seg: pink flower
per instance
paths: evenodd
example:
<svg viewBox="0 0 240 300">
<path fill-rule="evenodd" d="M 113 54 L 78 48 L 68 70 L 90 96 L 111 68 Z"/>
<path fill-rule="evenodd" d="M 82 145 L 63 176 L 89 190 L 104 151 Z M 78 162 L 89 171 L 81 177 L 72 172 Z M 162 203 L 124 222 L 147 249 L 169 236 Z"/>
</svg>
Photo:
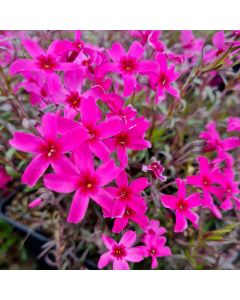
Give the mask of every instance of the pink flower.
<svg viewBox="0 0 240 300">
<path fill-rule="evenodd" d="M 158 53 L 156 56 L 156 60 L 159 64 L 160 70 L 158 73 L 151 73 L 149 77 L 150 77 L 150 83 L 152 87 L 152 88 L 156 89 L 156 96 L 155 100 L 157 104 L 159 101 L 163 101 L 166 97 L 166 92 L 173 96 L 174 98 L 179 99 L 179 93 L 177 89 L 172 85 L 176 80 L 179 76 L 179 74 L 174 71 L 174 65 L 171 65 L 168 69 L 166 57 L 163 53 Z"/>
<path fill-rule="evenodd" d="M 201 188 L 203 192 L 203 197 L 202 201 L 203 207 L 209 208 L 212 212 L 217 218 L 221 218 L 222 217 L 221 213 L 216 205 L 215 205 L 211 194 L 214 194 L 217 198 L 221 197 L 222 193 L 222 188 L 215 185 L 216 182 L 217 184 L 216 170 L 211 170 L 210 167 L 208 160 L 206 157 L 198 157 L 199 165 L 199 171 L 198 175 L 188 176 L 187 177 L 187 184 L 197 187 Z"/>
<path fill-rule="evenodd" d="M 144 240 L 145 246 L 140 246 L 140 247 L 144 254 L 144 257 L 151 257 L 152 261 L 151 266 L 152 269 L 154 269 L 158 267 L 158 262 L 157 258 L 160 257 L 164 257 L 173 255 L 172 254 L 171 250 L 169 247 L 165 246 L 166 240 L 166 238 L 164 237 L 158 237 L 151 235 L 150 235 Z"/>
<path fill-rule="evenodd" d="M 145 172 L 149 171 L 151 172 L 154 179 L 158 179 L 163 182 L 166 181 L 167 177 L 161 174 L 163 173 L 165 169 L 161 164 L 161 162 L 157 161 L 153 161 L 150 165 L 146 166 L 145 165 L 142 167 L 142 171 Z"/>
<path fill-rule="evenodd" d="M 151 146 L 150 142 L 146 141 L 144 138 L 145 133 L 149 126 L 149 122 L 142 117 L 141 117 L 127 123 L 124 127 L 123 130 L 112 138 L 110 138 L 106 141 L 107 147 L 108 145 L 111 150 L 112 151 L 117 150 L 117 155 L 122 167 L 126 167 L 128 160 L 128 155 L 127 151 L 128 149 L 135 150 L 142 150 L 148 148 L 152 147 Z"/>
<path fill-rule="evenodd" d="M 189 59 L 193 57 L 195 57 L 201 53 L 204 41 L 202 40 L 204 39 L 195 38 L 192 31 L 190 30 L 183 30 L 181 31 L 180 40 L 184 51 L 184 55 Z"/>
<path fill-rule="evenodd" d="M 196 229 L 198 226 L 199 217 L 196 213 L 191 210 L 192 208 L 197 207 L 201 205 L 201 199 L 198 193 L 191 194 L 190 196 L 186 197 L 186 187 L 184 181 L 178 178 L 177 177 L 176 182 L 176 183 L 178 187 L 178 191 L 177 196 L 171 195 L 161 195 L 160 199 L 165 207 L 175 211 L 176 217 L 176 223 L 174 228 L 174 232 L 182 232 L 186 229 L 188 225 L 187 223 L 187 219 L 191 221 Z"/>
<path fill-rule="evenodd" d="M 123 95 L 126 97 L 131 95 L 137 86 L 137 81 L 136 76 L 139 74 L 148 74 L 151 72 L 155 71 L 159 68 L 156 63 L 152 61 L 145 61 L 141 60 L 144 52 L 144 49 L 140 43 L 134 40 L 127 53 L 122 45 L 118 42 L 114 43 L 111 49 L 107 50 L 108 54 L 113 61 L 114 62 L 109 62 L 105 63 L 99 68 L 98 73 L 100 77 L 104 75 L 109 72 L 115 72 L 121 74 L 124 82 L 124 90 Z"/>
<path fill-rule="evenodd" d="M 47 113 L 42 117 L 41 127 L 39 129 L 42 137 L 27 133 L 21 132 L 15 132 L 13 139 L 9 141 L 10 145 L 21 151 L 33 153 L 35 156 L 24 172 L 22 178 L 22 182 L 30 186 L 34 186 L 38 180 L 44 173 L 50 164 L 56 172 L 60 170 L 70 169 L 74 168 L 71 162 L 64 154 L 70 152 L 86 141 L 88 137 L 86 130 L 79 125 L 75 128 L 68 131 L 59 138 L 58 139 L 57 114 Z"/>
<path fill-rule="evenodd" d="M 113 229 L 112 227 L 112 232 L 116 233 L 120 233 L 128 224 L 129 220 L 130 220 L 137 224 L 143 229 L 145 229 L 149 222 L 149 220 L 147 216 L 145 215 L 147 208 L 142 206 L 138 206 L 136 205 L 134 209 L 133 209 L 126 205 L 125 211 L 122 217 L 119 217 L 115 219 Z M 105 215 L 105 217 L 109 217 L 109 215 Z"/>
<path fill-rule="evenodd" d="M 143 260 L 143 256 L 140 247 L 132 247 L 136 239 L 136 234 L 134 231 L 128 230 L 122 237 L 118 243 L 114 240 L 107 236 L 102 235 L 102 240 L 104 244 L 108 250 L 106 253 L 102 254 L 99 260 L 98 265 L 99 269 L 101 269 L 108 265 L 109 263 L 113 263 L 113 270 L 129 270 L 129 266 L 127 261 L 134 262 L 139 262 Z"/>
<path fill-rule="evenodd" d="M 145 236 L 144 234 L 144 238 L 145 240 L 146 236 L 150 236 L 148 235 L 152 236 L 159 237 L 164 234 L 166 233 L 166 229 L 165 228 L 160 226 L 160 222 L 157 220 L 151 220 L 150 219 L 149 224 L 144 230 Z"/>
<path fill-rule="evenodd" d="M 216 129 L 216 123 L 212 121 L 206 125 L 206 131 L 204 131 L 198 136 L 206 141 L 206 145 L 204 151 L 210 151 L 214 150 L 221 151 L 227 151 L 235 148 L 240 146 L 240 141 L 238 137 L 232 137 L 226 138 L 222 140 L 219 134 Z"/>
<path fill-rule="evenodd" d="M 233 208 L 233 204 L 232 199 L 236 204 L 237 208 L 240 209 L 240 199 L 236 196 L 239 196 L 240 189 L 238 188 L 239 184 L 239 182 L 235 182 L 234 179 L 235 175 L 232 169 L 228 167 L 224 169 L 224 173 L 222 174 L 219 169 L 219 172 L 215 174 L 216 178 L 216 182 L 222 187 L 223 191 L 221 199 L 222 201 L 220 208 L 224 210 L 229 210 Z"/>
<path fill-rule="evenodd" d="M 151 47 L 155 49 L 155 51 L 160 52 L 162 52 L 166 50 L 166 46 L 161 40 L 160 42 L 160 37 L 162 32 L 159 30 L 155 30 L 151 32 L 148 37 L 148 42 Z"/>
<path fill-rule="evenodd" d="M 0 165 L 0 189 L 5 189 L 6 185 L 11 181 L 12 181 L 12 177 L 7 174 L 5 170 L 5 168 Z"/>
<path fill-rule="evenodd" d="M 234 117 L 230 117 L 228 120 L 228 126 L 227 131 L 240 131 L 240 118 Z"/>
<path fill-rule="evenodd" d="M 116 167 L 113 160 L 108 161 L 99 166 L 97 170 L 94 169 L 94 163 L 92 155 L 86 145 L 82 145 L 78 150 L 74 152 L 74 160 L 76 165 L 76 169 L 63 172 L 58 172 L 55 174 L 47 174 L 44 178 L 44 183 L 47 188 L 60 193 L 70 193 L 75 192 L 71 205 L 67 221 L 70 223 L 78 223 L 84 218 L 90 199 L 91 198 L 103 208 L 107 210 L 112 203 L 109 204 L 109 198 L 103 187 L 115 179 L 121 170 L 117 167 Z"/>
<path fill-rule="evenodd" d="M 29 202 L 28 208 L 33 208 L 37 207 L 42 203 L 43 199 L 41 198 L 37 198 L 32 201 L 31 202 L 30 204 Z"/>
<path fill-rule="evenodd" d="M 75 38 L 74 42 L 67 40 L 57 40 L 56 42 L 55 49 L 55 53 L 59 56 L 63 57 L 65 61 L 72 62 L 77 58 L 80 52 L 84 52 L 83 53 L 88 55 L 92 58 L 95 58 L 99 49 L 97 47 L 85 42 L 81 38 L 81 31 L 77 30 L 76 32 L 75 30 Z"/>
<path fill-rule="evenodd" d="M 116 179 L 117 187 L 110 187 L 106 190 L 112 195 L 114 199 L 114 203 L 112 211 L 112 217 L 122 217 L 124 214 L 127 206 L 133 210 L 138 209 L 141 207 L 146 211 L 146 204 L 143 198 L 140 193 L 150 185 L 147 179 L 143 177 L 133 180 L 129 185 L 126 171 L 122 171 Z"/>
<path fill-rule="evenodd" d="M 72 63 L 61 62 L 58 57 L 55 53 L 55 49 L 56 43 L 52 42 L 47 51 L 44 51 L 38 44 L 38 43 L 33 40 L 29 39 L 23 39 L 22 43 L 24 47 L 33 59 L 18 59 L 14 61 L 10 68 L 10 74 L 13 75 L 24 72 L 29 71 L 39 72 L 40 71 L 46 75 L 58 70 L 59 71 L 65 71 L 75 69 L 80 67 L 76 64 Z"/>
</svg>

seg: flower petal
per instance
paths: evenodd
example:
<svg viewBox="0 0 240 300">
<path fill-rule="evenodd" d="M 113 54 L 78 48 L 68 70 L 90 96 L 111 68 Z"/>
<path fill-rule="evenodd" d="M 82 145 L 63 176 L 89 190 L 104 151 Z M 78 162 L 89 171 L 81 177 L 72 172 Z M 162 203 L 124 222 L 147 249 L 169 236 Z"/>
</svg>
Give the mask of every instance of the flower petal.
<svg viewBox="0 0 240 300">
<path fill-rule="evenodd" d="M 39 45 L 38 43 L 33 40 L 29 39 L 25 39 L 21 41 L 23 42 L 22 43 L 24 47 L 27 51 L 32 57 L 32 58 L 36 58 L 42 55 L 46 55 L 44 51 Z"/>
<path fill-rule="evenodd" d="M 173 210 L 177 209 L 176 208 L 176 205 L 178 200 L 176 196 L 170 195 L 161 195 L 160 198 L 161 202 L 163 203 L 164 207 L 169 208 Z"/>
<path fill-rule="evenodd" d="M 31 152 L 36 153 L 40 152 L 41 147 L 43 144 L 44 143 L 42 139 L 39 137 L 32 134 L 21 132 L 15 132 L 14 135 L 13 140 L 12 138 L 9 142 L 11 146 L 21 151 L 26 152 Z"/>
<path fill-rule="evenodd" d="M 77 223 L 81 222 L 85 215 L 88 207 L 89 201 L 89 196 L 83 194 L 78 190 L 77 190 L 73 198 L 67 220 L 68 223 L 73 223 L 77 224 Z"/>
<path fill-rule="evenodd" d="M 98 125 L 99 136 L 102 138 L 106 138 L 111 137 L 117 134 L 122 130 L 123 126 L 122 119 L 119 117 L 112 117 L 105 120 L 105 121 Z"/>
<path fill-rule="evenodd" d="M 43 132 L 44 137 L 47 139 L 52 141 L 56 140 L 57 134 L 57 115 L 52 113 L 47 113 L 43 115 L 42 119 L 42 123 L 41 128 Z"/>
<path fill-rule="evenodd" d="M 135 247 L 127 249 L 127 254 L 125 258 L 127 261 L 134 262 L 139 262 L 143 260 L 143 252 L 141 248 L 139 247 Z"/>
<path fill-rule="evenodd" d="M 135 232 L 131 230 L 130 230 L 125 233 L 124 234 L 120 240 L 119 243 L 120 244 L 124 245 L 127 249 L 131 247 L 134 243 L 136 239 L 136 232 Z"/>
<path fill-rule="evenodd" d="M 113 160 L 109 160 L 101 165 L 96 171 L 96 175 L 100 178 L 101 182 L 101 186 L 103 186 L 107 184 L 116 178 L 121 170 L 120 168 L 115 166 L 115 164 Z"/>
<path fill-rule="evenodd" d="M 108 250 L 112 250 L 113 246 L 117 244 L 117 242 L 108 236 L 107 236 L 103 234 L 102 235 L 102 240 L 104 244 Z"/>
<path fill-rule="evenodd" d="M 118 42 L 116 42 L 112 45 L 111 49 L 106 50 L 108 55 L 110 56 L 113 61 L 118 62 L 120 61 L 123 56 L 126 56 L 126 52 L 122 45 Z"/>
<path fill-rule="evenodd" d="M 27 59 L 19 59 L 15 61 L 14 61 L 10 68 L 10 75 L 16 75 L 14 74 L 28 71 L 39 71 L 38 67 L 37 66 L 34 61 Z"/>
<path fill-rule="evenodd" d="M 177 211 L 176 212 L 176 223 L 174 228 L 174 232 L 183 232 L 187 227 L 188 226 L 187 221 L 184 215 L 181 213 Z"/>
<path fill-rule="evenodd" d="M 41 154 L 40 154 L 33 158 L 33 159 L 27 167 L 24 172 L 22 178 L 22 183 L 26 184 L 32 187 L 33 186 L 37 183 L 38 179 L 42 176 L 48 167 L 49 165 L 49 161 Z"/>
<path fill-rule="evenodd" d="M 44 184 L 47 188 L 52 190 L 56 192 L 63 193 L 70 193 L 76 190 L 78 186 L 78 183 L 79 177 L 75 176 L 66 176 L 66 174 L 46 174 L 44 178 Z"/>
<path fill-rule="evenodd" d="M 121 260 L 115 259 L 113 261 L 113 270 L 128 270 L 130 269 L 128 264 L 125 260 Z"/>
<path fill-rule="evenodd" d="M 107 252 L 101 255 L 99 260 L 98 263 L 98 267 L 99 269 L 103 269 L 106 266 L 112 261 L 112 257 L 110 253 L 111 252 Z"/>
<path fill-rule="evenodd" d="M 138 178 L 132 181 L 129 186 L 134 193 L 139 193 L 145 189 L 149 186 L 150 186 L 150 181 L 149 183 L 148 178 L 144 177 L 140 177 L 142 178 Z"/>
</svg>

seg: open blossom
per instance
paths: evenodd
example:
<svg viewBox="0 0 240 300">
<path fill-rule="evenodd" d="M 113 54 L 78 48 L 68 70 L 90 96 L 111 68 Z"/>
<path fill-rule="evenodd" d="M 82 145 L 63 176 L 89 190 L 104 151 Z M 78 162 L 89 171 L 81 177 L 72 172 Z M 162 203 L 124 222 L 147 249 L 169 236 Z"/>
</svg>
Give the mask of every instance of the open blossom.
<svg viewBox="0 0 240 300">
<path fill-rule="evenodd" d="M 166 50 L 166 45 L 160 40 L 161 34 L 162 32 L 159 30 L 154 30 L 149 34 L 148 39 L 148 41 L 149 45 L 153 48 L 158 52 L 164 52 L 162 51 Z"/>
<path fill-rule="evenodd" d="M 74 159 L 76 168 L 72 170 L 65 170 L 62 172 L 56 172 L 56 174 L 47 174 L 44 178 L 44 183 L 47 188 L 60 193 L 70 193 L 75 192 L 71 205 L 67 220 L 69 223 L 78 223 L 84 218 L 89 202 L 90 198 L 92 199 L 103 208 L 109 209 L 108 197 L 105 194 L 104 186 L 114 180 L 118 175 L 121 170 L 120 168 L 116 167 L 113 160 L 109 160 L 102 164 L 95 170 L 93 158 L 87 146 L 82 145 L 78 150 L 74 152 Z"/>
<path fill-rule="evenodd" d="M 73 167 L 71 162 L 64 154 L 70 152 L 86 141 L 88 137 L 87 131 L 79 125 L 68 131 L 59 138 L 58 136 L 57 119 L 57 115 L 52 113 L 46 113 L 42 118 L 41 125 L 39 129 L 42 136 L 37 136 L 29 133 L 21 132 L 15 132 L 13 138 L 9 142 L 12 146 L 21 151 L 33 153 L 35 156 L 22 175 L 22 182 L 30 186 L 34 186 L 50 165 L 51 165 L 56 172 L 63 169 L 72 169 Z"/>
<path fill-rule="evenodd" d="M 55 92 L 61 88 L 60 82 L 58 76 L 54 73 L 49 76 L 47 82 L 40 73 L 36 72 L 25 71 L 27 72 L 22 72 L 23 77 L 24 75 L 24 80 L 15 86 L 14 90 L 16 94 L 20 88 L 24 88 L 29 94 L 29 99 L 31 104 L 35 106 L 35 105 L 39 105 L 40 108 L 43 108 L 54 101 L 53 96 Z"/>
<path fill-rule="evenodd" d="M 168 231 L 165 228 L 160 226 L 160 222 L 157 220 L 150 220 L 148 225 L 144 230 L 144 232 L 143 241 L 147 239 L 148 239 L 149 236 L 154 236 L 158 238 L 159 237 L 166 233 Z"/>
<path fill-rule="evenodd" d="M 131 247 L 135 242 L 136 238 L 136 234 L 134 231 L 128 230 L 122 237 L 118 243 L 114 240 L 106 235 L 102 235 L 102 240 L 104 244 L 108 250 L 106 253 L 102 254 L 99 260 L 98 265 L 99 269 L 102 269 L 110 263 L 114 264 L 113 265 L 113 270 L 129 270 L 128 262 L 139 262 L 143 260 L 142 251 L 140 247 Z"/>
<path fill-rule="evenodd" d="M 230 137 L 223 139 L 222 140 L 220 136 L 216 129 L 216 124 L 213 120 L 206 125 L 206 131 L 201 132 L 199 136 L 200 138 L 205 139 L 206 143 L 204 150 L 207 151 L 211 151 L 215 150 L 220 151 L 227 151 L 235 148 L 240 146 L 240 141 L 238 137 Z"/>
<path fill-rule="evenodd" d="M 154 269 L 158 267 L 158 262 L 157 258 L 162 257 L 171 256 L 172 254 L 171 249 L 167 246 L 165 246 L 166 242 L 166 238 L 164 237 L 157 237 L 153 235 L 148 235 L 144 240 L 145 246 L 140 246 L 144 254 L 144 257 L 151 257 L 152 261 L 151 264 L 151 268 Z"/>
<path fill-rule="evenodd" d="M 198 57 L 202 50 L 203 45 L 204 43 L 203 39 L 194 37 L 194 35 L 192 31 L 190 30 L 182 30 L 180 36 L 181 45 L 183 50 L 184 50 L 184 54 L 185 58 L 190 60 L 191 58 L 192 63 L 194 63 Z"/>
<path fill-rule="evenodd" d="M 121 44 L 117 42 L 112 45 L 111 49 L 107 50 L 108 55 L 114 62 L 108 62 L 102 65 L 101 66 L 98 71 L 98 74 L 102 76 L 109 72 L 115 72 L 121 75 L 123 79 L 124 83 L 124 90 L 123 95 L 126 97 L 131 95 L 137 86 L 137 80 L 136 76 L 139 74 L 148 74 L 159 69 L 156 63 L 152 61 L 146 61 L 142 60 L 144 49 L 140 43 L 134 40 L 127 53 Z"/>
<path fill-rule="evenodd" d="M 176 223 L 174 228 L 174 232 L 180 232 L 184 231 L 187 227 L 188 226 L 187 221 L 187 219 L 191 221 L 196 229 L 198 226 L 199 217 L 196 213 L 192 211 L 192 208 L 197 207 L 201 205 L 201 199 L 199 194 L 198 193 L 194 193 L 189 196 L 186 196 L 186 187 L 184 181 L 178 178 L 177 177 L 176 182 L 176 183 L 178 187 L 178 191 L 177 196 L 171 195 L 161 195 L 160 199 L 165 207 L 175 211 L 176 217 Z"/>
<path fill-rule="evenodd" d="M 63 59 L 65 60 L 63 61 L 71 62 L 75 61 L 78 56 L 82 52 L 87 55 L 92 59 L 96 58 L 97 54 L 97 52 L 101 50 L 97 47 L 91 44 L 85 42 L 81 37 L 81 31 L 77 30 L 75 32 L 75 39 L 74 41 L 64 40 L 57 40 L 55 44 L 55 53 Z"/>
<path fill-rule="evenodd" d="M 43 72 L 43 74 L 48 75 L 55 71 L 64 71 L 71 70 L 79 68 L 78 64 L 67 62 L 61 62 L 55 52 L 55 48 L 56 42 L 52 42 L 47 51 L 43 50 L 36 41 L 29 39 L 22 39 L 22 43 L 24 47 L 33 59 L 18 59 L 11 65 L 10 70 L 10 75 L 15 75 L 16 73 L 20 73 L 28 71 L 37 72 Z"/>
<path fill-rule="evenodd" d="M 145 133 L 149 126 L 149 122 L 145 119 L 141 117 L 127 123 L 120 132 L 112 138 L 108 139 L 106 142 L 107 145 L 113 152 L 116 148 L 118 158 L 122 167 L 126 167 L 128 160 L 128 154 L 127 149 L 134 150 L 142 150 L 148 148 L 152 147 L 151 146 L 150 142 L 146 141 L 144 138 Z"/>
<path fill-rule="evenodd" d="M 126 206 L 134 210 L 142 207 L 146 211 L 146 204 L 144 199 L 140 193 L 146 188 L 150 185 L 147 178 L 142 177 L 131 181 L 131 183 L 128 183 L 128 179 L 126 171 L 122 171 L 116 179 L 117 187 L 110 187 L 106 190 L 112 195 L 114 199 L 114 203 L 112 211 L 112 217 L 121 217 L 125 214 Z"/>
<path fill-rule="evenodd" d="M 237 208 L 240 209 L 240 200 L 238 196 L 239 196 L 240 191 L 239 186 L 239 182 L 234 181 L 235 174 L 234 173 L 232 169 L 233 168 L 225 167 L 223 174 L 219 169 L 219 173 L 218 171 L 215 176 L 216 178 L 216 182 L 220 185 L 223 190 L 221 199 L 222 203 L 220 207 L 221 209 L 225 210 L 229 210 L 233 208 L 233 203 L 235 202 Z"/>
<path fill-rule="evenodd" d="M 151 172 L 154 179 L 158 179 L 163 182 L 166 181 L 167 177 L 162 174 L 163 173 L 165 169 L 161 164 L 161 162 L 157 161 L 153 161 L 152 163 L 147 166 L 144 165 L 142 168 L 142 171 L 145 172 L 149 171 Z"/>
<path fill-rule="evenodd" d="M 202 157 L 198 157 L 199 165 L 199 172 L 197 175 L 187 176 L 187 184 L 197 187 L 201 188 L 203 192 L 203 196 L 202 203 L 203 207 L 210 209 L 213 214 L 218 218 L 222 218 L 222 215 L 218 208 L 214 203 L 213 199 L 212 194 L 219 198 L 221 197 L 222 193 L 222 188 L 216 185 L 217 181 L 216 173 L 216 169 L 211 169 L 210 165 L 207 158 L 200 156 Z"/>
<path fill-rule="evenodd" d="M 160 68 L 159 72 L 154 73 L 154 72 L 150 74 L 150 83 L 153 89 L 156 89 L 156 94 L 155 99 L 156 103 L 165 100 L 166 96 L 166 93 L 168 93 L 174 97 L 175 99 L 179 99 L 179 92 L 173 85 L 173 84 L 178 78 L 180 74 L 176 73 L 174 69 L 174 65 L 170 65 L 168 68 L 166 57 L 163 53 L 158 53 L 156 56 L 156 60 L 158 63 Z"/>
<path fill-rule="evenodd" d="M 103 89 L 99 86 L 94 86 L 87 90 L 82 93 L 82 88 L 84 81 L 83 71 L 79 70 L 74 70 L 65 72 L 64 77 L 64 84 L 62 88 L 61 83 L 55 83 L 54 86 L 60 86 L 60 88 L 56 88 L 54 93 L 52 95 L 52 100 L 56 103 L 61 104 L 65 104 L 64 112 L 66 117 L 70 118 L 74 118 L 78 113 L 81 109 L 81 102 L 83 98 L 87 98 L 92 97 L 97 101 L 103 93 Z M 59 77 L 58 80 L 60 82 Z"/>
</svg>

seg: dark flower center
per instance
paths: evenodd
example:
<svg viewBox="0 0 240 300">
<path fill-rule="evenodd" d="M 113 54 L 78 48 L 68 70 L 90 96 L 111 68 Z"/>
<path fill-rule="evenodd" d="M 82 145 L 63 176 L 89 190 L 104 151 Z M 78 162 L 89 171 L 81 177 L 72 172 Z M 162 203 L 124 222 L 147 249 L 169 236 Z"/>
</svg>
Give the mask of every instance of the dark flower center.
<svg viewBox="0 0 240 300">
<path fill-rule="evenodd" d="M 121 65 L 122 70 L 124 70 L 126 72 L 131 73 L 135 71 L 137 67 L 136 60 L 134 58 L 126 57 L 122 59 L 120 63 Z"/>
<path fill-rule="evenodd" d="M 181 199 L 180 199 L 177 204 L 177 208 L 182 211 L 184 211 L 188 208 L 188 204 L 185 200 Z"/>
<path fill-rule="evenodd" d="M 117 136 L 117 143 L 118 145 L 123 147 L 127 145 L 128 144 L 128 140 L 129 140 L 128 134 L 124 133 Z"/>
<path fill-rule="evenodd" d="M 57 66 L 57 62 L 55 58 L 50 55 L 45 56 L 41 55 L 43 56 L 38 57 L 38 60 L 37 65 L 38 65 L 40 69 L 42 69 L 46 71 L 53 71 Z"/>
<path fill-rule="evenodd" d="M 166 75 L 167 74 L 161 73 L 159 77 L 159 84 L 164 87 L 165 86 L 168 84 L 168 79 Z"/>
<path fill-rule="evenodd" d="M 98 184 L 98 179 L 96 177 L 89 174 L 84 174 L 86 175 L 82 175 L 79 181 L 79 187 L 81 188 L 82 192 L 86 193 L 90 193 L 96 191 Z"/>
<path fill-rule="evenodd" d="M 124 258 L 125 257 L 127 253 L 126 254 L 126 249 L 124 245 L 114 245 L 113 247 L 112 254 L 115 258 L 120 259 Z"/>
<path fill-rule="evenodd" d="M 209 178 L 205 176 L 203 176 L 202 179 L 202 183 L 204 187 L 209 187 L 211 184 L 211 182 Z"/>
<path fill-rule="evenodd" d="M 76 92 L 71 92 L 68 96 L 67 94 L 66 101 L 71 107 L 75 109 L 78 108 L 79 108 L 81 102 L 81 98 L 78 92 L 74 91 Z"/>
</svg>

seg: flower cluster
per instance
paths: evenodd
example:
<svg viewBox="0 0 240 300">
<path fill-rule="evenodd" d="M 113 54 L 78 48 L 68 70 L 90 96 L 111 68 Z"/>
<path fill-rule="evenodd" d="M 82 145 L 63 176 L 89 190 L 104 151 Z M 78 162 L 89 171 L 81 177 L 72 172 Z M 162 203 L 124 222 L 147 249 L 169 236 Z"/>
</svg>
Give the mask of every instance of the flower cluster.
<svg viewBox="0 0 240 300">
<path fill-rule="evenodd" d="M 151 189 L 160 195 L 160 201 L 164 207 L 175 213 L 176 220 L 174 232 L 179 233 L 187 229 L 189 221 L 198 229 L 200 207 L 209 209 L 216 218 L 222 218 L 222 211 L 229 210 L 235 207 L 240 210 L 239 184 L 236 180 L 234 157 L 228 152 L 240 147 L 240 117 L 229 117 L 227 129 L 230 137 L 221 138 L 216 122 L 210 121 L 199 137 L 204 141 L 204 146 L 198 156 L 199 169 L 196 173 L 190 172 L 184 175 L 174 175 L 174 182 L 178 189 L 177 194 L 160 193 L 159 189 L 170 177 L 171 164 L 161 164 L 160 150 L 155 158 L 151 147 L 156 138 L 161 138 L 161 133 L 156 128 L 170 118 L 175 108 L 182 106 L 194 80 L 191 74 L 201 55 L 202 70 L 198 69 L 193 76 L 200 76 L 203 81 L 216 86 L 217 70 L 222 66 L 232 66 L 239 47 L 236 36 L 232 33 L 226 37 L 223 31 L 215 33 L 208 48 L 204 49 L 204 39 L 195 37 L 192 31 L 181 31 L 178 42 L 171 47 L 163 40 L 161 31 L 127 31 L 128 43 L 114 42 L 106 47 L 86 42 L 80 31 L 76 31 L 74 40 L 56 38 L 50 41 L 47 49 L 42 49 L 38 37 L 30 37 L 20 31 L 18 38 L 22 44 L 17 46 L 26 53 L 25 57 L 14 59 L 14 49 L 9 39 L 1 37 L 0 43 L 5 52 L 1 53 L 0 66 L 10 65 L 9 72 L 12 79 L 20 75 L 20 79 L 12 83 L 12 90 L 15 95 L 23 91 L 29 95 L 29 104 L 37 112 L 34 116 L 34 123 L 25 130 L 15 131 L 9 143 L 13 148 L 30 154 L 31 160 L 22 173 L 22 183 L 30 187 L 40 188 L 42 184 L 45 189 L 64 195 L 70 200 L 67 210 L 67 223 L 81 223 L 88 212 L 90 199 L 101 213 L 105 222 L 111 224 L 112 233 L 122 235 L 118 242 L 103 233 L 102 240 L 108 251 L 100 256 L 98 266 L 101 270 L 111 262 L 114 269 L 129 269 L 129 262 L 140 262 L 144 259 L 151 258 L 151 268 L 158 268 L 158 257 L 172 256 L 172 252 L 164 235 L 167 231 L 156 218 L 148 215 L 149 204 L 152 200 Z M 10 179 L 0 168 L 1 176 L 0 188 L 4 187 Z M 35 208 L 45 201 L 39 197 L 29 204 L 29 208 Z M 139 108 L 137 95 L 144 95 L 145 103 Z M 151 159 L 138 160 L 141 154 Z M 167 106 L 171 99 L 172 104 L 166 113 Z M 161 113 L 157 112 L 158 107 L 163 107 Z M 137 247 L 132 246 L 137 240 Z M 208 71 L 209 77 L 204 76 Z M 137 231 L 129 230 L 133 227 Z"/>
</svg>

